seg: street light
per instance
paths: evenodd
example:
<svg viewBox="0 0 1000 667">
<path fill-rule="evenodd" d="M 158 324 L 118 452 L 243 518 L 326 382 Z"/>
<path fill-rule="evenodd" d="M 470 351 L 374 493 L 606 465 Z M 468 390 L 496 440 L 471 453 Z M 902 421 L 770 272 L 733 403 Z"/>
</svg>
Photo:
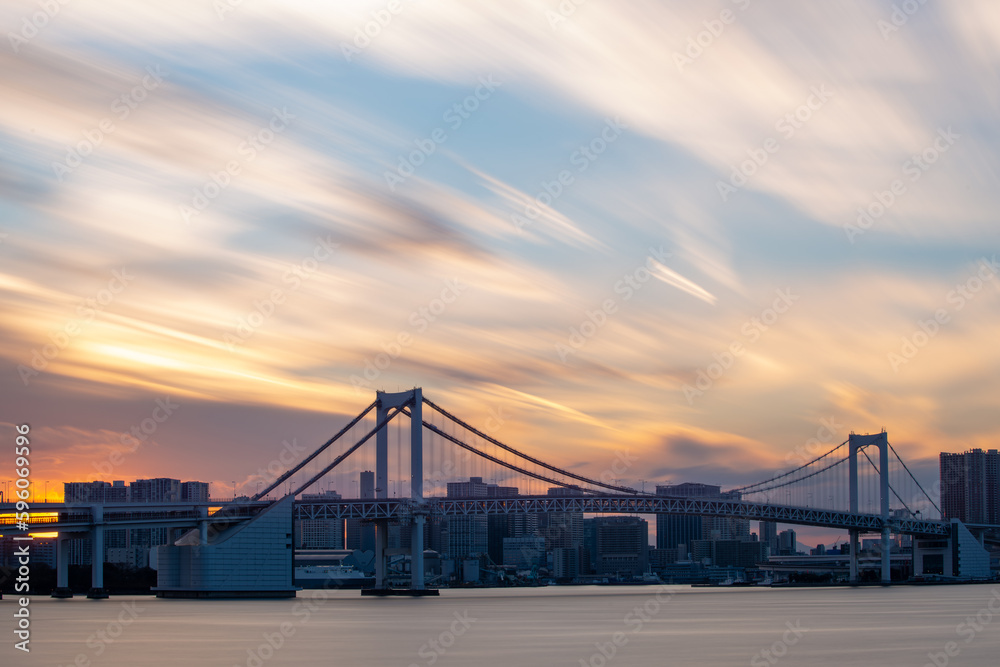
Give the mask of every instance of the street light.
<svg viewBox="0 0 1000 667">
<path fill-rule="evenodd" d="M 45 482 L 45 494 L 43 500 L 43 502 L 48 502 L 47 493 L 47 486 L 49 482 L 47 479 Z"/>
</svg>

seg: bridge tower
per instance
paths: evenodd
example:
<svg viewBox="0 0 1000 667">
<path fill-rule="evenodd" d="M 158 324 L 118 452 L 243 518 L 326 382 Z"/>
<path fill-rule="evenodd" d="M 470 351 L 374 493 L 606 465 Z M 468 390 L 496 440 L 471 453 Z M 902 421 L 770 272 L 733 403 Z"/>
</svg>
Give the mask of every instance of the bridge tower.
<svg viewBox="0 0 1000 667">
<path fill-rule="evenodd" d="M 887 586 L 891 581 L 889 534 L 889 451 L 887 434 L 884 430 L 878 434 L 864 435 L 850 433 L 849 438 L 849 450 L 850 482 L 849 494 L 850 502 L 850 512 L 859 513 L 858 451 L 873 445 L 879 447 L 879 483 L 882 524 L 881 583 Z M 852 584 L 858 584 L 859 529 L 850 529 L 851 552 L 850 567 L 850 580 Z"/>
<path fill-rule="evenodd" d="M 422 411 L 422 388 L 415 388 L 407 391 L 392 393 L 377 391 L 376 406 L 378 423 L 385 419 L 391 410 L 398 407 L 408 407 L 410 412 L 410 497 L 412 505 L 411 556 L 411 585 L 414 590 L 424 590 L 424 525 L 426 517 L 423 495 L 423 460 L 422 437 L 423 428 Z M 388 499 L 388 423 L 376 435 L 376 499 Z M 386 551 L 388 544 L 388 520 L 376 520 L 376 589 L 384 589 L 386 585 Z"/>
</svg>

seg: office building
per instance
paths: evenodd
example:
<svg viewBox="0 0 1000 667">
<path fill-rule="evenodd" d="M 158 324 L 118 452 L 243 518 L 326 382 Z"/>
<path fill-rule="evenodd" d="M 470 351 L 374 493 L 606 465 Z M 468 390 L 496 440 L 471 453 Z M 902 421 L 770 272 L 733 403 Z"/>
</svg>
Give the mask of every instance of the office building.
<svg viewBox="0 0 1000 667">
<path fill-rule="evenodd" d="M 206 502 L 210 500 L 209 493 L 209 484 L 205 482 L 190 481 L 180 483 L 180 501 L 200 502 L 204 501 Z"/>
<path fill-rule="evenodd" d="M 299 549 L 344 549 L 344 521 L 340 519 L 296 519 L 294 524 L 295 532 L 293 544 Z M 327 490 L 321 493 L 302 494 L 301 500 L 307 502 L 311 501 L 340 500 L 342 495 L 332 490 Z"/>
<path fill-rule="evenodd" d="M 771 553 L 777 554 L 778 550 L 777 531 L 777 523 L 768 521 L 759 521 L 759 541 L 769 548 Z"/>
<path fill-rule="evenodd" d="M 372 522 L 363 522 L 359 519 L 348 519 L 346 523 L 346 548 L 352 550 L 370 551 L 374 553 L 376 537 L 375 526 Z M 375 473 L 371 471 L 362 471 L 359 475 L 359 499 L 375 499 L 376 495 L 375 486 Z"/>
<path fill-rule="evenodd" d="M 64 503 L 107 503 L 126 502 L 128 498 L 128 490 L 123 481 L 116 481 L 112 483 L 101 481 L 91 482 L 70 482 L 64 483 Z"/>
<path fill-rule="evenodd" d="M 790 530 L 781 531 L 778 535 L 778 555 L 797 555 L 797 542 L 795 530 L 788 529 Z"/>
<path fill-rule="evenodd" d="M 536 536 L 525 536 L 521 537 L 503 538 L 503 565 L 520 570 L 529 570 L 544 565 L 545 559 L 544 538 Z"/>
<path fill-rule="evenodd" d="M 447 519 L 447 547 L 444 552 L 451 558 L 467 558 L 471 556 L 488 555 L 493 562 L 499 564 L 504 559 L 503 540 L 512 535 L 510 519 L 506 516 L 452 516 Z M 489 498 L 514 497 L 518 495 L 518 488 L 483 482 L 482 477 L 470 477 L 468 481 L 447 483 L 447 497 L 452 498 Z"/>
<path fill-rule="evenodd" d="M 593 524 L 593 554 L 597 559 L 591 564 L 597 574 L 617 577 L 639 576 L 648 569 L 648 523 L 643 519 L 631 516 L 604 516 L 584 520 Z"/>
<path fill-rule="evenodd" d="M 679 556 L 683 560 L 691 552 L 690 546 L 694 540 L 699 540 L 703 538 L 704 526 L 703 518 L 698 516 L 657 514 L 657 537 L 656 548 L 661 549 L 679 549 L 684 552 Z M 695 483 L 684 483 L 673 485 L 656 485 L 656 494 L 661 496 L 682 497 L 715 498 L 720 497 L 722 489 L 718 486 Z"/>
<path fill-rule="evenodd" d="M 956 518 L 965 523 L 984 523 L 995 524 L 1000 523 L 1000 453 L 996 450 L 973 449 L 963 453 L 940 453 L 940 464 L 941 508 L 944 519 Z"/>
<path fill-rule="evenodd" d="M 105 482 L 101 481 L 64 483 L 64 502 L 69 503 L 81 503 L 96 504 L 199 501 L 208 501 L 209 483 L 194 481 L 183 482 L 170 478 L 138 479 L 127 485 L 124 481 Z M 158 545 L 170 544 L 177 535 L 175 530 L 165 528 L 109 529 L 104 531 L 104 562 L 137 568 L 147 567 L 149 563 L 149 550 Z M 90 565 L 92 557 L 91 539 L 70 539 L 68 547 L 69 563 L 73 565 Z"/>
</svg>

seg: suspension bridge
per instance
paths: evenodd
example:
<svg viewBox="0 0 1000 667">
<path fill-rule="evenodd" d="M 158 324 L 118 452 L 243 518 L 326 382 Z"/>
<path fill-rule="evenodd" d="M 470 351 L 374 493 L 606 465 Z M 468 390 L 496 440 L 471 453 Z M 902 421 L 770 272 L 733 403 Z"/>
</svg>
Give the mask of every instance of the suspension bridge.
<svg viewBox="0 0 1000 667">
<path fill-rule="evenodd" d="M 858 582 L 859 535 L 874 532 L 881 536 L 881 579 L 890 582 L 890 534 L 909 534 L 948 561 L 954 574 L 960 573 L 959 552 L 982 551 L 982 533 L 993 526 L 975 526 L 978 538 L 956 520 L 942 520 L 940 508 L 889 442 L 887 432 L 865 435 L 852 434 L 844 442 L 790 470 L 779 472 L 765 480 L 724 491 L 716 497 L 693 497 L 647 492 L 620 483 L 621 471 L 593 478 L 552 464 L 504 442 L 444 409 L 415 389 L 394 393 L 378 392 L 375 400 L 328 440 L 250 497 L 220 506 L 218 502 L 135 506 L 46 504 L 32 509 L 48 515 L 32 521 L 32 530 L 58 531 L 57 578 L 61 590 L 67 585 L 64 537 L 87 533 L 94 541 L 94 597 L 101 597 L 103 531 L 114 527 L 156 525 L 191 529 L 172 545 L 158 548 L 159 589 L 162 594 L 261 593 L 287 594 L 291 588 L 292 520 L 353 519 L 375 524 L 376 590 L 386 588 L 389 524 L 410 525 L 411 592 L 424 591 L 424 526 L 429 517 L 531 514 L 555 512 L 682 515 L 747 519 L 848 530 L 850 535 L 851 582 Z M 374 470 L 373 488 L 358 488 L 351 499 L 332 493 L 305 493 L 324 485 L 348 490 L 361 472 Z M 26 532 L 7 518 L 0 521 L 4 533 Z M 459 479 L 492 479 L 474 489 Z M 0 504 L 2 514 L 14 508 Z"/>
</svg>

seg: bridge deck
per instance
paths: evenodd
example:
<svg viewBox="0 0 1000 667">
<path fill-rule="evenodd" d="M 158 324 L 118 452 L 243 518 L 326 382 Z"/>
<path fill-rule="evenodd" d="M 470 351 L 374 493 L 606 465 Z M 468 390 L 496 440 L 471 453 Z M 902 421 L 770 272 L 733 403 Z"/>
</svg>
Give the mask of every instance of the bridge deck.
<svg viewBox="0 0 1000 667">
<path fill-rule="evenodd" d="M 880 532 L 884 520 L 878 515 L 720 499 L 615 494 L 561 497 L 547 496 L 523 496 L 507 498 L 429 498 L 419 504 L 407 499 L 295 501 L 295 517 L 301 519 L 405 519 L 417 514 L 449 516 L 560 512 L 635 514 L 661 514 L 744 518 L 790 524 Z M 196 503 L 103 504 L 101 524 L 107 527 L 196 526 L 203 519 L 202 508 L 221 507 L 217 501 Z M 94 526 L 92 510 L 88 505 L 47 503 L 33 505 L 29 530 L 65 531 L 86 530 Z M 889 519 L 889 525 L 893 532 L 918 535 L 941 536 L 951 534 L 949 522 L 911 519 Z M 257 501 L 224 506 L 207 518 L 213 523 L 243 521 L 269 505 L 266 501 Z M 7 532 L 25 532 L 16 527 L 13 516 L 0 517 L 0 530 Z M 0 504 L 0 514 L 14 512 L 13 504 Z"/>
</svg>

